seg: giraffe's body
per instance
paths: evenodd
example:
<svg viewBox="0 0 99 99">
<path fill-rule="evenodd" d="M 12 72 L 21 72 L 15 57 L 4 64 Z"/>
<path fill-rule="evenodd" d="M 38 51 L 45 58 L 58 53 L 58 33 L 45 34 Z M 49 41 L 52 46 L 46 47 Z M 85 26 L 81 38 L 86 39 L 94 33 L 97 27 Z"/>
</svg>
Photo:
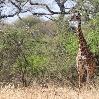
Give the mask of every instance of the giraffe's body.
<svg viewBox="0 0 99 99">
<path fill-rule="evenodd" d="M 76 29 L 75 30 L 78 40 L 79 44 L 79 49 L 77 54 L 76 61 L 77 69 L 79 77 L 79 85 L 81 85 L 81 83 L 85 82 L 89 83 L 92 78 L 94 75 L 96 66 L 95 61 L 94 55 L 93 54 L 88 47 L 87 43 L 83 35 L 81 28 L 81 16 L 79 12 L 75 14 L 74 14 L 71 19 L 71 21 L 73 21 L 77 23 L 76 26 L 72 27 Z"/>
</svg>

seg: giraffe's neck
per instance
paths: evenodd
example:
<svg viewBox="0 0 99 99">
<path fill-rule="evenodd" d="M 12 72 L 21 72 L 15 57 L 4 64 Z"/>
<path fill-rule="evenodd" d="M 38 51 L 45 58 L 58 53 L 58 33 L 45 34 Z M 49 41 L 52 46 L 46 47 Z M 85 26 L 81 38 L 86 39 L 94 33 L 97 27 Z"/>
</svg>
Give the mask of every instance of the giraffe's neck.
<svg viewBox="0 0 99 99">
<path fill-rule="evenodd" d="M 82 54 L 86 54 L 87 53 L 89 49 L 88 50 L 88 46 L 83 34 L 81 27 L 81 20 L 78 25 L 78 28 L 76 30 L 79 43 L 79 48 L 82 53 Z"/>
</svg>

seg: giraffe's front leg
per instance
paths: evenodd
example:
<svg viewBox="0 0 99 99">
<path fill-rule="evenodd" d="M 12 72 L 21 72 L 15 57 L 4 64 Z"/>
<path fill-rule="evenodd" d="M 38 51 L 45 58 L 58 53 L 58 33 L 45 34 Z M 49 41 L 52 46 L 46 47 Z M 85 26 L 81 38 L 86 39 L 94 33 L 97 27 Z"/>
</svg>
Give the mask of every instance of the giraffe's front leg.
<svg viewBox="0 0 99 99">
<path fill-rule="evenodd" d="M 90 79 L 89 76 L 90 78 L 89 73 L 89 71 L 87 69 L 87 75 L 86 82 L 89 86 Z"/>
<path fill-rule="evenodd" d="M 79 89 L 81 86 L 81 76 L 79 74 Z"/>
<path fill-rule="evenodd" d="M 81 74 L 79 74 L 79 81 L 78 79 L 79 83 L 78 81 L 79 85 L 79 92 L 81 92 L 81 88 L 83 87 L 83 75 Z"/>
</svg>

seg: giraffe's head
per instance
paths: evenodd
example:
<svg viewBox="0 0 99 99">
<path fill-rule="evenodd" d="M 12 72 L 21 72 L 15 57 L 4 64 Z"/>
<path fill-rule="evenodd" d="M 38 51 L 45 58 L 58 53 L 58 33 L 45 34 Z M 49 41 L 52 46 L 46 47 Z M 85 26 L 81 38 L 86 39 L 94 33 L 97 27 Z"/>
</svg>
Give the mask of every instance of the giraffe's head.
<svg viewBox="0 0 99 99">
<path fill-rule="evenodd" d="M 80 25 L 81 27 L 81 16 L 79 12 L 77 11 L 71 14 L 70 23 L 70 27 L 74 30 L 78 29 L 79 27 Z"/>
</svg>

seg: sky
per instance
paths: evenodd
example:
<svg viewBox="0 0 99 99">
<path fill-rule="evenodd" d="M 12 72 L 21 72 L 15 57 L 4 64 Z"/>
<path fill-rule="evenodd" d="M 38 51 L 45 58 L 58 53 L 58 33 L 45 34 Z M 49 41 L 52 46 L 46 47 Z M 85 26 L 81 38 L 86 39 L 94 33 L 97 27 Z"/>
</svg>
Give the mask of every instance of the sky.
<svg viewBox="0 0 99 99">
<path fill-rule="evenodd" d="M 43 3 L 48 5 L 49 6 L 51 10 L 58 12 L 60 11 L 58 6 L 55 1 L 56 0 L 33 0 L 33 2 Z M 24 7 L 26 9 L 32 9 L 33 12 L 44 12 L 49 13 L 46 8 L 43 8 L 36 6 L 35 7 L 30 5 L 28 2 Z M 3 10 L 2 14 L 14 13 L 16 10 L 14 6 L 9 3 L 3 8 Z M 76 3 L 75 2 L 71 0 L 67 0 L 65 4 L 65 8 L 70 8 L 74 6 L 75 6 Z M 16 21 L 17 19 L 18 21 L 18 17 L 17 16 L 13 16 L 15 17 L 12 17 L 4 19 L 6 23 L 12 23 Z M 32 15 L 30 12 L 25 12 L 27 13 L 20 13 L 19 15 L 21 18 L 26 17 Z M 51 16 L 49 16 L 45 17 L 47 16 L 44 16 L 40 17 L 40 18 L 46 21 L 49 20 L 49 19 Z M 53 17 L 56 17 L 58 15 L 53 15 Z M 68 11 L 67 9 L 66 11 Z M 46 17 L 48 17 L 50 17 L 48 18 Z"/>
</svg>

